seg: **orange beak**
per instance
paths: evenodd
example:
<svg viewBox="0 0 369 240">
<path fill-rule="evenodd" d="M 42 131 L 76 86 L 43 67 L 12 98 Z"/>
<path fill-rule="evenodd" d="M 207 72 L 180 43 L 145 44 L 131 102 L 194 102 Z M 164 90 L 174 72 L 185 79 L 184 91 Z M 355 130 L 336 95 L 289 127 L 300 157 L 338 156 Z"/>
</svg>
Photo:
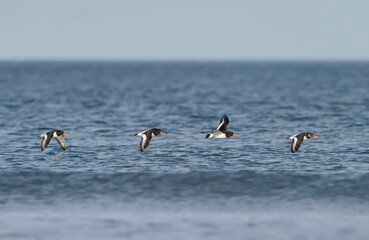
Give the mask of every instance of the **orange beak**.
<svg viewBox="0 0 369 240">
<path fill-rule="evenodd" d="M 69 136 L 67 133 L 63 132 L 64 135 Z"/>
<path fill-rule="evenodd" d="M 43 138 L 43 136 L 41 135 L 38 137 Z"/>
<path fill-rule="evenodd" d="M 313 134 L 313 138 L 314 137 L 319 139 L 319 137 Z"/>
<path fill-rule="evenodd" d="M 233 136 L 239 137 L 240 136 L 233 133 Z"/>
<path fill-rule="evenodd" d="M 166 135 L 166 133 L 162 132 L 159 133 L 162 134 Z"/>
</svg>

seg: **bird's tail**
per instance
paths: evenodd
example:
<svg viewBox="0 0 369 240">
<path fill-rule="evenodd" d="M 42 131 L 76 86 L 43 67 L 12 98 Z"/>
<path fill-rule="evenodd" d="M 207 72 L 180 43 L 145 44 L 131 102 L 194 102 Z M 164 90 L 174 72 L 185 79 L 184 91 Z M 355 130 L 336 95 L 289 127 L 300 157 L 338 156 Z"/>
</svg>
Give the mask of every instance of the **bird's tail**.
<svg viewBox="0 0 369 240">
<path fill-rule="evenodd" d="M 200 133 L 212 133 L 214 131 L 203 131 Z"/>
<path fill-rule="evenodd" d="M 205 138 L 206 139 L 208 139 L 210 136 L 210 134 L 207 134 Z"/>
</svg>

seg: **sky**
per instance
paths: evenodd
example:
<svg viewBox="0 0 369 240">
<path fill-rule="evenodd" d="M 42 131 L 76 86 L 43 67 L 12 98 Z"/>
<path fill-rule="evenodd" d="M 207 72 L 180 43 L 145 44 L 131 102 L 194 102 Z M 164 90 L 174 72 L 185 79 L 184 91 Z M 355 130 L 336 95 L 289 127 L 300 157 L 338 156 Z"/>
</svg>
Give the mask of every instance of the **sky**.
<svg viewBox="0 0 369 240">
<path fill-rule="evenodd" d="M 0 60 L 186 60 L 369 60 L 369 0 L 226 0 L 222 1 L 216 0 L 93 0 L 0 0 Z"/>
</svg>

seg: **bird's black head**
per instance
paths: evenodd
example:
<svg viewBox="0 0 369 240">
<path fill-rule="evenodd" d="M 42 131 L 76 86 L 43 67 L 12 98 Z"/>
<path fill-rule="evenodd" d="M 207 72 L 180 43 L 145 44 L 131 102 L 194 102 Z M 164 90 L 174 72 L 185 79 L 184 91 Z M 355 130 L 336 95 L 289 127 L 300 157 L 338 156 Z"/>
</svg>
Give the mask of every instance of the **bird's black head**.
<svg viewBox="0 0 369 240">
<path fill-rule="evenodd" d="M 230 132 L 226 132 L 226 134 L 225 134 L 227 138 L 232 136 L 236 136 L 239 137 L 239 135 L 233 134 L 235 133 L 228 131 Z"/>
<path fill-rule="evenodd" d="M 63 135 L 70 136 L 67 134 L 62 130 L 56 130 L 56 135 L 59 136 Z"/>
<path fill-rule="evenodd" d="M 155 137 L 156 136 L 160 134 L 167 134 L 163 132 L 162 133 L 161 129 L 157 129 L 155 127 L 152 131 L 152 133 Z"/>
<path fill-rule="evenodd" d="M 315 135 L 316 134 L 310 133 L 306 133 L 306 135 L 305 135 L 307 139 L 309 139 L 313 137 L 320 138 Z"/>
</svg>

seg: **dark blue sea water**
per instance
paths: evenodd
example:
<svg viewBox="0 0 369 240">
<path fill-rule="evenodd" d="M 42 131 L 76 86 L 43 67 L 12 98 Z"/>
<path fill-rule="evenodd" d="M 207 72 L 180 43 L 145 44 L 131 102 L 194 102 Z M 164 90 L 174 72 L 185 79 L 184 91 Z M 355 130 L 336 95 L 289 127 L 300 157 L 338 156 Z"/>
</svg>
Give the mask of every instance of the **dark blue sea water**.
<svg viewBox="0 0 369 240">
<path fill-rule="evenodd" d="M 299 239 L 369 239 L 369 231 L 369 62 L 103 62 L 0 62 L 0 239 L 276 239 L 280 240 Z M 201 131 L 215 129 L 224 113 L 230 118 L 229 130 L 241 136 L 225 139 L 205 139 Z M 63 151 L 54 139 L 43 153 L 40 149 L 41 134 L 53 129 L 62 129 L 71 136 L 66 137 L 67 150 Z M 140 138 L 132 135 L 151 127 L 159 128 L 168 134 L 154 137 L 146 151 L 141 153 L 139 149 Z M 285 139 L 299 132 L 313 132 L 321 138 L 305 140 L 297 154 L 290 153 L 290 142 Z"/>
</svg>

